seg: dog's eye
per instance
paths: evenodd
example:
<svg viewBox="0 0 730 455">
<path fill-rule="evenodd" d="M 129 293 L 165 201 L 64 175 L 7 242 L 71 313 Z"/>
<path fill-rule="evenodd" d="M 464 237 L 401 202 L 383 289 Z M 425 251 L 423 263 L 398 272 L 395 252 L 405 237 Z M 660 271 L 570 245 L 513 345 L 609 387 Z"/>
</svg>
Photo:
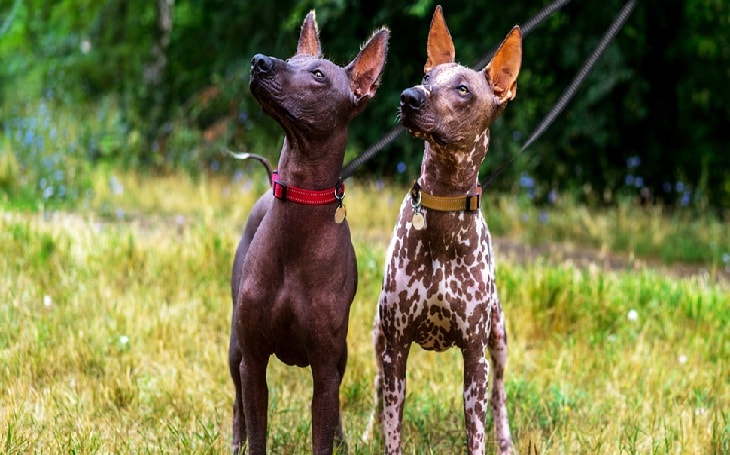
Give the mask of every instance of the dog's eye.
<svg viewBox="0 0 730 455">
<path fill-rule="evenodd" d="M 464 85 L 461 85 L 457 87 L 457 89 L 460 95 L 466 95 L 469 93 L 469 89 Z"/>
<path fill-rule="evenodd" d="M 430 79 L 430 74 L 426 74 L 423 78 L 423 84 L 425 85 Z"/>
<path fill-rule="evenodd" d="M 312 71 L 312 75 L 317 79 L 323 79 L 324 77 L 324 75 L 322 71 L 318 69 Z"/>
</svg>

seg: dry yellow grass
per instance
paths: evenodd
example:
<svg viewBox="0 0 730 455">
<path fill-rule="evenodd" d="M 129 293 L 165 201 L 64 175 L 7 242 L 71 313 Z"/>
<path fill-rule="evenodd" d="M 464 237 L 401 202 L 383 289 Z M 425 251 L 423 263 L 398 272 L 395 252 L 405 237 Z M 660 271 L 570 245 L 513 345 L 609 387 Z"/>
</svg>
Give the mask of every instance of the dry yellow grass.
<svg viewBox="0 0 730 455">
<path fill-rule="evenodd" d="M 158 179 L 124 176 L 117 179 L 124 191 L 109 191 L 107 180 L 100 180 L 91 212 L 45 216 L 4 211 L 0 223 L 0 288 L 6 290 L 0 308 L 0 451 L 4 453 L 229 453 L 232 388 L 226 363 L 230 316 L 229 276 L 232 257 L 247 211 L 266 184 L 214 179 L 195 181 L 180 177 Z M 546 454 L 585 453 L 721 454 L 730 452 L 730 339 L 727 335 L 730 312 L 728 288 L 703 277 L 676 279 L 648 269 L 626 272 L 550 264 L 540 259 L 519 264 L 504 260 L 498 266 L 499 286 L 511 335 L 507 382 L 511 424 L 518 452 Z M 380 285 L 383 257 L 404 189 L 355 181 L 349 182 L 346 203 L 358 254 L 360 285 L 351 313 L 348 369 L 341 391 L 344 423 L 352 454 L 380 453 L 377 445 L 359 441 L 371 411 L 374 362 L 370 331 Z M 414 347 L 409 361 L 405 432 L 405 453 L 463 453 L 464 445 L 461 393 L 461 360 L 457 350 L 435 355 Z M 308 370 L 285 367 L 273 359 L 268 374 L 271 389 L 269 446 L 272 454 L 310 453 L 309 403 L 312 385 Z M 101 211 L 109 214 L 103 219 L 89 215 Z"/>
</svg>

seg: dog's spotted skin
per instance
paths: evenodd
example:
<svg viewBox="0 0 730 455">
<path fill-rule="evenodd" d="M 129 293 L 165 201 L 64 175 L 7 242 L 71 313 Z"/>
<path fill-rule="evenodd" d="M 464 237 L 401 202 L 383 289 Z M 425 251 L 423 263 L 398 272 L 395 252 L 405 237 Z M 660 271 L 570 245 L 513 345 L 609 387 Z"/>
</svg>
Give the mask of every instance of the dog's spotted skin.
<svg viewBox="0 0 730 455">
<path fill-rule="evenodd" d="M 507 348 L 503 316 L 495 284 L 495 273 L 490 234 L 480 210 L 472 213 L 427 211 L 427 228 L 420 231 L 414 229 L 411 222 L 413 211 L 410 194 L 404 199 L 388 252 L 384 282 L 375 323 L 375 342 L 380 361 L 379 370 L 386 373 L 378 376 L 376 386 L 382 393 L 387 411 L 383 417 L 387 453 L 398 453 L 403 403 L 405 396 L 405 365 L 411 343 L 416 342 L 424 349 L 438 351 L 457 346 L 464 354 L 464 405 L 467 433 L 475 437 L 468 441 L 470 453 L 483 453 L 485 444 L 485 429 L 488 365 L 484 356 L 485 348 L 489 349 L 495 365 L 492 403 L 498 441 L 510 441 L 502 380 Z M 485 154 L 487 142 L 479 137 L 470 155 Z M 423 177 L 419 182 L 424 189 L 430 187 Z"/>
<path fill-rule="evenodd" d="M 468 454 L 485 453 L 489 363 L 484 354 L 489 351 L 494 370 L 490 403 L 494 419 L 496 438 L 500 454 L 511 453 L 512 446 L 507 414 L 503 378 L 507 352 L 505 323 L 495 283 L 495 268 L 490 234 L 481 211 L 442 212 L 420 207 L 426 225 L 420 231 L 413 226 L 412 196 L 409 192 L 404 199 L 387 254 L 384 278 L 374 325 L 374 341 L 377 361 L 376 390 L 376 409 L 373 422 L 384 432 L 386 454 L 400 454 L 403 406 L 406 390 L 406 363 L 411 344 L 415 342 L 427 350 L 442 351 L 455 346 L 462 351 L 464 362 L 464 407 Z M 438 7 L 429 34 L 429 56 L 422 85 L 406 89 L 401 96 L 400 120 L 415 136 L 426 140 L 419 185 L 428 194 L 442 196 L 465 196 L 479 187 L 478 172 L 489 145 L 489 127 L 515 93 L 515 81 L 521 59 L 521 39 L 518 28 L 513 31 L 483 73 L 467 69 L 453 62 L 453 45 Z"/>
</svg>

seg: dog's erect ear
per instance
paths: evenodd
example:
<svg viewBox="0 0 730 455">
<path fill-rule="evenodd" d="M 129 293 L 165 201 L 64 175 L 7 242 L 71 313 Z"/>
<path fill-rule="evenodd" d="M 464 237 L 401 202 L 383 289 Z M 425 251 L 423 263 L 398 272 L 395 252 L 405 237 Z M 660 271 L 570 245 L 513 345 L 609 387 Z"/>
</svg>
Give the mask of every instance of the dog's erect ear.
<svg viewBox="0 0 730 455">
<path fill-rule="evenodd" d="M 347 66 L 345 70 L 350 80 L 351 89 L 355 99 L 355 103 L 364 105 L 366 101 L 374 96 L 380 82 L 380 78 L 385 64 L 387 52 L 389 36 L 390 31 L 386 28 L 382 28 L 376 32 L 362 48 L 358 55 Z"/>
<path fill-rule="evenodd" d="M 522 35 L 519 27 L 515 26 L 509 33 L 498 49 L 493 57 L 483 71 L 489 83 L 492 85 L 494 93 L 500 99 L 500 103 L 512 100 L 516 94 L 517 85 L 516 81 L 519 73 L 522 59 Z"/>
<path fill-rule="evenodd" d="M 427 61 L 424 67 L 424 73 L 428 73 L 431 69 L 440 64 L 447 63 L 455 63 L 455 50 L 452 39 L 444 18 L 441 6 L 438 4 L 433 16 L 427 40 Z"/>
<path fill-rule="evenodd" d="M 297 50 L 297 55 L 308 55 L 320 58 L 321 56 L 321 47 L 319 39 L 318 27 L 316 22 L 315 11 L 311 10 L 307 15 L 302 25 Z"/>
</svg>

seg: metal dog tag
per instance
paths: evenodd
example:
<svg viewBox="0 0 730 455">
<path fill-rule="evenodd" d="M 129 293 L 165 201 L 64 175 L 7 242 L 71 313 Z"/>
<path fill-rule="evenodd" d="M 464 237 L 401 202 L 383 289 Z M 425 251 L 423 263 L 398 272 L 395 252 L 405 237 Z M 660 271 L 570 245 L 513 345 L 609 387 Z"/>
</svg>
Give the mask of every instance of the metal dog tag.
<svg viewBox="0 0 730 455">
<path fill-rule="evenodd" d="M 412 224 L 415 229 L 419 231 L 423 229 L 425 225 L 425 218 L 423 214 L 419 211 L 415 211 L 412 217 Z"/>
<path fill-rule="evenodd" d="M 340 224 L 345 220 L 346 216 L 346 210 L 344 206 L 339 206 L 336 208 L 335 215 L 335 223 Z"/>
</svg>

